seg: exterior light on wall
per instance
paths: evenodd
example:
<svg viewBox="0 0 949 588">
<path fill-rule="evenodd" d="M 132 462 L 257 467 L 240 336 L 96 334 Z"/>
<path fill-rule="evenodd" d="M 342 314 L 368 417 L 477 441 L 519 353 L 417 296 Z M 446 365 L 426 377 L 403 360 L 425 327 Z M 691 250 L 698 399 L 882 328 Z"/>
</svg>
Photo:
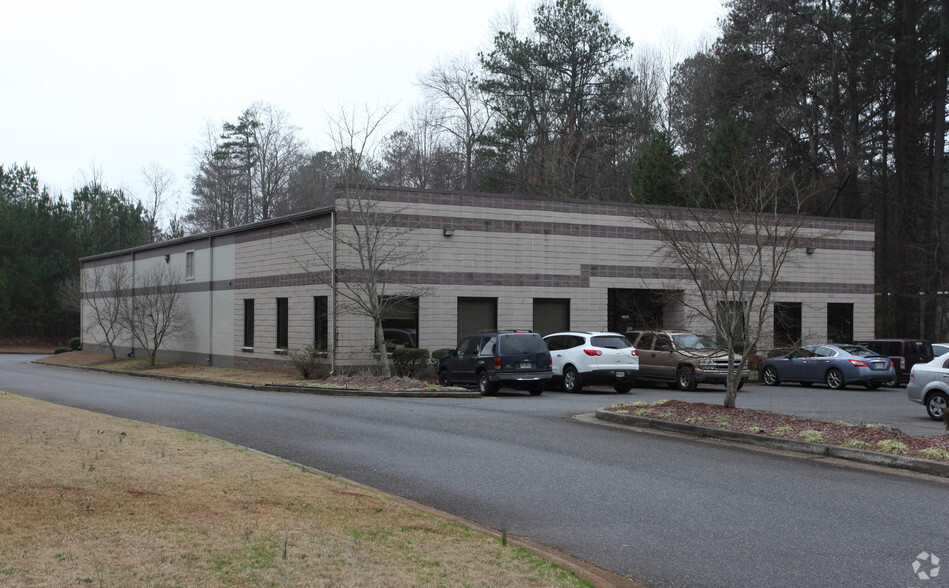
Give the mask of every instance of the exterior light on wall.
<svg viewBox="0 0 949 588">
<path fill-rule="evenodd" d="M 444 228 L 443 231 L 443 235 L 447 237 L 451 237 L 454 233 L 454 229 L 450 228 Z"/>
<path fill-rule="evenodd" d="M 170 262 L 170 254 L 165 254 L 164 257 L 165 262 L 168 263 Z"/>
<path fill-rule="evenodd" d="M 813 247 L 807 247 L 806 249 L 806 253 L 807 255 L 811 255 L 815 252 L 815 248 Z"/>
</svg>

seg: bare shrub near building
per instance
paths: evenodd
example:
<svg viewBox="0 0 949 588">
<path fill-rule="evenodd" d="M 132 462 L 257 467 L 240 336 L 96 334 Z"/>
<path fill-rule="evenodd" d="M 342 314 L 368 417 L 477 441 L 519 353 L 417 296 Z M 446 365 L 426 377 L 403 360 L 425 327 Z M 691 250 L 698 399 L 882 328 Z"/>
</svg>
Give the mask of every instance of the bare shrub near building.
<svg viewBox="0 0 949 588">
<path fill-rule="evenodd" d="M 117 358 L 116 345 L 119 340 L 128 333 L 123 320 L 122 310 L 131 285 L 130 272 L 125 264 L 115 264 L 107 266 L 97 266 L 82 275 L 82 292 L 87 292 L 86 305 L 91 312 L 90 316 L 91 320 L 84 330 L 96 344 L 102 342 L 108 346 L 113 359 Z"/>
<path fill-rule="evenodd" d="M 135 278 L 132 295 L 122 299 L 121 310 L 121 322 L 138 345 L 148 353 L 149 365 L 154 366 L 158 350 L 168 342 L 186 333 L 191 318 L 181 304 L 181 295 L 180 286 L 183 280 L 180 271 L 163 267 L 159 269 L 147 269 Z"/>
<path fill-rule="evenodd" d="M 713 325 L 717 336 L 730 353 L 724 407 L 735 406 L 743 366 L 741 356 L 755 351 L 764 333 L 768 332 L 775 292 L 783 267 L 796 262 L 798 253 L 831 236 L 829 232 L 803 231 L 807 218 L 801 214 L 816 193 L 815 186 L 776 166 L 743 160 L 733 167 L 719 170 L 700 181 L 699 189 L 688 192 L 695 194 L 692 207 L 646 207 L 634 209 L 634 214 L 657 232 L 661 243 L 658 250 L 672 266 L 684 268 L 695 285 L 694 295 L 682 296 L 681 303 L 695 315 Z"/>
</svg>

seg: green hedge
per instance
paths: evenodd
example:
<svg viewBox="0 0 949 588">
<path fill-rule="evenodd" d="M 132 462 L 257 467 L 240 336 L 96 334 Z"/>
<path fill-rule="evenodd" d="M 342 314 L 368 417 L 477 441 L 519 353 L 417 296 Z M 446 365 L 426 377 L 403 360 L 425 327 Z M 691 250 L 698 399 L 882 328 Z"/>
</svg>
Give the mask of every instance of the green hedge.
<svg viewBox="0 0 949 588">
<path fill-rule="evenodd" d="M 414 377 L 423 369 L 430 358 L 429 350 L 421 348 L 398 348 L 393 351 L 392 356 L 393 362 L 397 375 L 404 377 Z"/>
</svg>

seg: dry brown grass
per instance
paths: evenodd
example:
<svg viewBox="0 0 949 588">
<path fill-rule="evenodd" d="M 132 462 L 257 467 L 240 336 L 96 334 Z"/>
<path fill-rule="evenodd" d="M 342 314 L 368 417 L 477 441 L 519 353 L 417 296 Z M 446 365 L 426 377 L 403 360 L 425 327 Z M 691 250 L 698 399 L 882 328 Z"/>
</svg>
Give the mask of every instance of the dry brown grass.
<svg viewBox="0 0 949 588">
<path fill-rule="evenodd" d="M 47 356 L 36 361 L 40 362 L 74 366 L 86 366 L 133 372 L 140 372 L 160 376 L 171 376 L 258 385 L 275 384 L 299 384 L 307 382 L 294 373 L 274 371 L 255 370 L 162 362 L 157 362 L 155 366 L 148 366 L 147 360 L 139 358 L 128 359 L 122 358 L 113 360 L 110 355 L 81 351 L 75 351 Z"/>
<path fill-rule="evenodd" d="M 527 551 L 378 492 L 241 448 L 205 437 L 0 393 L 0 586 L 131 585 L 168 586 L 248 585 L 371 586 L 441 585 L 569 586 L 585 584 L 574 576 Z"/>
</svg>

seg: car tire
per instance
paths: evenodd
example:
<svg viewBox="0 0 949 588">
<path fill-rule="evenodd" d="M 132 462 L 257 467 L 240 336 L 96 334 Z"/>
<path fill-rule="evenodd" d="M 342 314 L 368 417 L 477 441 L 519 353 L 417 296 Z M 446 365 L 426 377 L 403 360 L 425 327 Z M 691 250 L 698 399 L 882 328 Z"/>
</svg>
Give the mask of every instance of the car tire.
<svg viewBox="0 0 949 588">
<path fill-rule="evenodd" d="M 780 384 L 780 381 L 777 370 L 772 366 L 768 366 L 763 370 L 762 377 L 765 384 L 771 386 L 775 386 Z"/>
<path fill-rule="evenodd" d="M 613 387 L 616 393 L 621 394 L 625 394 L 629 393 L 633 386 L 627 383 L 621 384 L 615 384 Z"/>
<path fill-rule="evenodd" d="M 877 390 L 882 385 L 878 382 L 866 382 L 865 386 L 867 390 L 872 391 Z"/>
<path fill-rule="evenodd" d="M 579 374 L 573 366 L 568 365 L 563 368 L 562 387 L 564 392 L 571 393 L 576 393 L 581 391 L 582 385 Z"/>
<path fill-rule="evenodd" d="M 895 376 L 894 378 L 884 383 L 884 386 L 891 388 L 899 388 L 900 384 L 898 376 Z"/>
<path fill-rule="evenodd" d="M 837 368 L 831 368 L 826 372 L 825 381 L 828 387 L 835 390 L 839 390 L 846 387 L 846 383 L 842 371 Z"/>
<path fill-rule="evenodd" d="M 949 403 L 949 395 L 946 394 L 940 391 L 936 391 L 927 397 L 925 404 L 929 417 L 934 420 L 941 421 L 944 419 L 945 412 Z"/>
<path fill-rule="evenodd" d="M 677 371 L 677 384 L 679 389 L 685 391 L 693 391 L 696 389 L 697 385 L 695 374 L 693 368 L 690 366 L 681 366 Z"/>
<path fill-rule="evenodd" d="M 528 391 L 530 395 L 535 396 L 541 395 L 545 389 L 546 381 L 541 381 L 530 384 L 528 387 Z"/>
<path fill-rule="evenodd" d="M 478 375 L 478 388 L 481 395 L 495 394 L 498 389 L 498 385 L 490 381 L 490 380 L 486 371 L 481 371 Z"/>
<path fill-rule="evenodd" d="M 448 371 L 447 370 L 443 370 L 439 372 L 438 377 L 439 384 L 442 386 L 452 386 L 453 383 Z"/>
</svg>

